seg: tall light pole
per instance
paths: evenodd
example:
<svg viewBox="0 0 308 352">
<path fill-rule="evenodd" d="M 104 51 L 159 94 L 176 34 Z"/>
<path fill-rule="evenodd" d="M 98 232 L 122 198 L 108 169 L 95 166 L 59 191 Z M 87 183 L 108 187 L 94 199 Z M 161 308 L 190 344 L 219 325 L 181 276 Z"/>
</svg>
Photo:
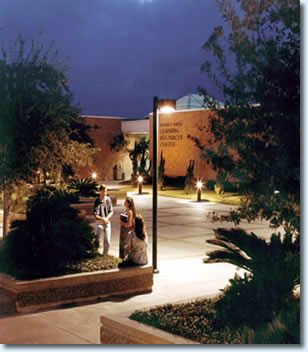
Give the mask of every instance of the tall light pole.
<svg viewBox="0 0 308 352">
<path fill-rule="evenodd" d="M 155 95 L 153 98 L 153 110 L 152 133 L 152 150 L 153 154 L 152 163 L 152 257 L 153 273 L 159 273 L 157 266 L 157 170 L 158 172 L 157 163 L 158 141 L 158 131 L 157 133 L 158 126 L 158 122 L 159 108 L 163 112 L 173 112 L 176 108 L 176 100 L 172 99 L 160 99 Z"/>
</svg>

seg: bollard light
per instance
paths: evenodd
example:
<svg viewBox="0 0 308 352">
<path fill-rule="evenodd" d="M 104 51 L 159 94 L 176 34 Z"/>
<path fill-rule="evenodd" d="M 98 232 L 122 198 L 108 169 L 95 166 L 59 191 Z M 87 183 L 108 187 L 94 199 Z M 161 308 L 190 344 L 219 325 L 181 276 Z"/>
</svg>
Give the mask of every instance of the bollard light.
<svg viewBox="0 0 308 352">
<path fill-rule="evenodd" d="M 203 184 L 203 182 L 199 180 L 198 180 L 196 185 L 197 187 L 197 201 L 200 202 L 201 200 L 201 195 Z"/>
<path fill-rule="evenodd" d="M 139 176 L 137 180 L 138 180 L 138 193 L 141 194 L 142 194 L 142 190 L 143 178 L 142 176 Z"/>
</svg>

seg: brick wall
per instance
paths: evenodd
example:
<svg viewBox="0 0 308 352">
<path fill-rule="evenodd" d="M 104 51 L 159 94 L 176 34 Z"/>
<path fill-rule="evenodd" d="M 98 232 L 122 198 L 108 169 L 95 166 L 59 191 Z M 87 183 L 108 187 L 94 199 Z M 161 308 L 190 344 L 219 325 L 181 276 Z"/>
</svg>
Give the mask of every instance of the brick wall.
<svg viewBox="0 0 308 352">
<path fill-rule="evenodd" d="M 113 174 L 113 167 L 116 165 L 121 165 L 123 168 L 122 162 L 124 153 L 120 152 L 116 152 L 111 150 L 110 145 L 113 140 L 113 136 L 121 134 L 121 119 L 117 118 L 108 118 L 87 116 L 86 119 L 87 123 L 92 126 L 97 126 L 97 129 L 92 130 L 90 134 L 93 139 L 95 143 L 95 147 L 101 149 L 96 154 L 96 160 L 94 165 L 90 171 L 88 168 L 83 168 L 79 170 L 78 176 L 83 178 L 91 176 L 92 172 L 96 172 L 98 181 L 110 180 L 114 179 Z"/>
<path fill-rule="evenodd" d="M 188 138 L 188 134 L 199 138 L 202 145 L 208 145 L 213 143 L 213 137 L 208 131 L 208 119 L 212 111 L 203 109 L 197 110 L 178 111 L 171 113 L 163 113 L 159 114 L 158 143 L 158 167 L 160 162 L 161 151 L 163 151 L 163 156 L 166 161 L 165 166 L 165 175 L 170 177 L 185 176 L 190 160 L 195 160 L 195 164 L 194 173 L 195 177 L 205 180 L 214 180 L 216 177 L 216 172 L 205 161 L 200 159 L 200 150 L 195 146 L 193 141 Z M 150 126 L 150 135 L 152 139 L 152 113 L 149 120 Z"/>
</svg>

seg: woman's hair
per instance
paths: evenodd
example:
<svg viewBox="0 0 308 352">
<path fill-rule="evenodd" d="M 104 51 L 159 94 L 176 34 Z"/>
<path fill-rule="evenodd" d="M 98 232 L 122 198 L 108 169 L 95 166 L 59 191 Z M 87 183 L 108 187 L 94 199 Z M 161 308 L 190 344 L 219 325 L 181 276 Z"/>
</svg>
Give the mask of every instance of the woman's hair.
<svg viewBox="0 0 308 352">
<path fill-rule="evenodd" d="M 128 207 L 133 213 L 133 225 L 136 217 L 136 211 L 133 199 L 132 197 L 127 196 L 125 199 L 126 203 L 127 201 Z"/>
<path fill-rule="evenodd" d="M 145 240 L 146 236 L 146 230 L 144 220 L 142 216 L 143 215 L 137 214 L 135 220 L 135 232 L 138 238 L 142 240 Z"/>
</svg>

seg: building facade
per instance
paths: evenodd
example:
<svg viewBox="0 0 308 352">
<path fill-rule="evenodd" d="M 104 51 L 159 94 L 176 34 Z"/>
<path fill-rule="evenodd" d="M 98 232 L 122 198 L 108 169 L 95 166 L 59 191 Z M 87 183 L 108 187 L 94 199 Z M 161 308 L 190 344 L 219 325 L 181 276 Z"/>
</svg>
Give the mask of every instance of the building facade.
<svg viewBox="0 0 308 352">
<path fill-rule="evenodd" d="M 200 158 L 200 150 L 195 144 L 191 137 L 197 137 L 200 141 L 202 145 L 210 145 L 214 142 L 209 130 L 209 117 L 212 113 L 212 111 L 201 106 L 203 100 L 197 99 L 195 95 L 189 95 L 178 100 L 177 109 L 181 109 L 171 113 L 160 113 L 158 120 L 158 163 L 159 165 L 161 152 L 165 160 L 165 175 L 171 177 L 185 176 L 188 167 L 191 160 L 195 161 L 194 172 L 194 176 L 205 181 L 210 180 L 215 180 L 217 174 L 210 165 Z M 133 149 L 134 143 L 144 137 L 150 139 L 150 146 L 152 145 L 152 122 L 153 114 L 151 113 L 148 118 L 142 119 L 133 119 L 117 117 L 101 116 L 85 116 L 87 123 L 93 127 L 91 134 L 97 148 L 96 159 L 92 168 L 83 168 L 78 172 L 78 176 L 83 178 L 90 177 L 94 171 L 97 175 L 97 181 L 116 180 L 130 180 L 132 172 L 132 162 L 129 157 L 128 149 Z M 123 134 L 128 142 L 126 150 L 118 151 L 112 150 L 111 145 L 115 136 Z M 150 147 L 150 152 L 152 159 L 152 147 Z"/>
<path fill-rule="evenodd" d="M 120 117 L 100 116 L 82 116 L 86 118 L 86 123 L 93 127 L 92 131 L 90 133 L 97 149 L 94 165 L 90 168 L 86 167 L 82 168 L 77 172 L 77 176 L 81 178 L 89 178 L 95 171 L 98 181 L 115 180 L 127 180 L 131 178 L 132 168 L 132 164 L 127 150 L 117 152 L 110 147 L 113 142 L 115 137 L 124 134 L 125 138 L 128 142 L 126 149 L 132 149 L 136 140 L 139 140 L 143 137 L 149 138 L 149 121 L 146 119 L 137 120 Z"/>
</svg>

